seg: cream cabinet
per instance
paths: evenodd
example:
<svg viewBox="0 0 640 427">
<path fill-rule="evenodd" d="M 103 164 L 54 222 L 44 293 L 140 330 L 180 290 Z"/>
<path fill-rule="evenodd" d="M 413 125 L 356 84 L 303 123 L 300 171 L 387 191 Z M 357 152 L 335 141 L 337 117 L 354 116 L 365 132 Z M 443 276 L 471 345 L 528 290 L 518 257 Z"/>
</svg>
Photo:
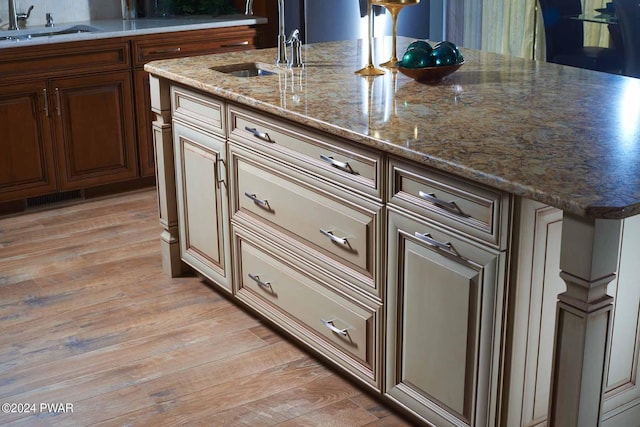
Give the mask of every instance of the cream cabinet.
<svg viewBox="0 0 640 427">
<path fill-rule="evenodd" d="M 514 314 L 510 336 L 513 350 L 509 362 L 506 397 L 508 409 L 503 426 L 527 426 L 546 425 L 550 384 L 557 296 L 566 289 L 565 283 L 559 276 L 560 243 L 562 228 L 562 211 L 527 199 L 522 199 L 518 205 L 517 238 L 516 246 L 519 256 L 513 270 L 513 298 Z M 639 316 L 640 296 L 638 255 L 640 251 L 640 243 L 631 237 L 640 229 L 640 220 L 633 217 L 624 221 L 620 249 L 621 258 L 616 279 L 608 285 L 607 293 L 615 297 L 612 326 L 612 339 L 609 345 L 610 358 L 607 368 L 606 392 L 603 407 L 602 426 L 636 427 L 640 425 L 640 389 L 637 383 L 637 376 L 640 366 L 640 321 Z"/>
<path fill-rule="evenodd" d="M 376 199 L 335 184 L 333 170 L 304 170 L 281 154 L 295 145 L 300 157 L 313 157 L 315 145 L 307 145 L 307 139 L 316 139 L 315 135 L 309 132 L 285 139 L 283 135 L 291 135 L 291 129 L 274 130 L 272 122 L 268 132 L 246 125 L 251 131 L 238 132 L 237 112 L 233 106 L 230 110 L 228 152 L 231 224 L 235 272 L 235 296 L 298 340 L 377 391 L 381 389 L 383 308 L 380 292 L 382 277 L 378 251 L 383 237 L 383 207 Z M 243 114 L 253 124 L 267 121 L 260 113 L 245 110 Z M 334 153 L 348 148 L 335 141 Z M 271 141 L 264 145 L 265 133 Z M 263 137 L 254 139 L 257 132 Z"/>
<path fill-rule="evenodd" d="M 501 335 L 503 302 L 505 293 L 506 255 L 501 246 L 508 224 L 509 196 L 461 181 L 444 180 L 435 172 L 402 160 L 391 159 L 387 229 L 387 292 L 385 301 L 386 323 L 386 371 L 385 394 L 433 424 L 439 426 L 475 426 L 496 425 L 498 415 L 495 410 L 498 398 L 495 392 L 499 387 L 499 343 Z"/>
<path fill-rule="evenodd" d="M 226 142 L 215 130 L 222 131 L 221 122 L 215 120 L 216 115 L 222 108 L 221 104 L 203 102 L 191 91 L 174 88 L 171 94 L 176 101 L 173 116 L 173 140 L 176 177 L 176 192 L 180 241 L 180 251 L 182 260 L 201 274 L 214 281 L 230 292 L 231 288 L 231 258 L 230 254 L 227 182 L 225 165 L 226 157 Z M 208 118 L 204 125 L 198 118 L 205 114 Z M 213 122 L 212 126 L 205 125 Z"/>
</svg>

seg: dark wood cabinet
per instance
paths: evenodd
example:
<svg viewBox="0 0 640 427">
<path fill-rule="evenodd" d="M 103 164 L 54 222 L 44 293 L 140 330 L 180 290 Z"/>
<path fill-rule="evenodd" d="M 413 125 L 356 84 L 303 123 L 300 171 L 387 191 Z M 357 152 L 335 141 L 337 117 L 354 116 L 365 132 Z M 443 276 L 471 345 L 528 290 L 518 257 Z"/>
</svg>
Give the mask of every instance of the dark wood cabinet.
<svg viewBox="0 0 640 427">
<path fill-rule="evenodd" d="M 150 109 L 149 78 L 143 68 L 145 63 L 154 60 L 253 49 L 258 44 L 259 32 L 253 25 L 228 27 L 28 46 L 0 49 L 0 161 L 0 204 L 71 190 L 93 190 L 137 182 L 153 183 L 155 166 L 151 127 L 153 116 Z"/>
<path fill-rule="evenodd" d="M 55 105 L 53 114 L 60 189 L 64 191 L 132 179 L 138 176 L 138 172 L 133 105 L 133 89 L 129 70 L 123 71 L 77 77 L 63 78 L 52 80 L 49 85 L 52 101 Z"/>
<path fill-rule="evenodd" d="M 3 88 L 0 92 L 0 157 L 0 200 L 8 200 L 24 198 L 55 191 L 56 187 L 55 167 L 52 141 L 51 122 L 47 116 L 51 113 L 47 102 L 46 81 L 37 81 L 28 83 L 16 84 Z"/>
</svg>

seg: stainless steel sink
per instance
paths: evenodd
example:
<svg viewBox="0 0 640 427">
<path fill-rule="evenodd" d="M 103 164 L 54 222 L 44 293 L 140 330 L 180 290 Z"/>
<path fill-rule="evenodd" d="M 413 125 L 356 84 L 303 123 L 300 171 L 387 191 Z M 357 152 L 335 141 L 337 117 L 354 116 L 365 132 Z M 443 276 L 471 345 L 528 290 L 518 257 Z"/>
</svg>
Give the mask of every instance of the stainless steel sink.
<svg viewBox="0 0 640 427">
<path fill-rule="evenodd" d="M 74 25 L 59 28 L 55 27 L 43 27 L 31 29 L 17 30 L 0 32 L 0 41 L 14 40 L 16 41 L 42 37 L 52 37 L 66 35 L 88 33 L 97 32 L 101 31 L 100 28 L 87 25 Z"/>
<path fill-rule="evenodd" d="M 209 69 L 238 77 L 252 77 L 265 76 L 277 74 L 277 71 L 267 69 L 270 67 L 265 64 L 255 63 L 242 63 L 238 64 L 235 64 L 213 67 Z"/>
</svg>

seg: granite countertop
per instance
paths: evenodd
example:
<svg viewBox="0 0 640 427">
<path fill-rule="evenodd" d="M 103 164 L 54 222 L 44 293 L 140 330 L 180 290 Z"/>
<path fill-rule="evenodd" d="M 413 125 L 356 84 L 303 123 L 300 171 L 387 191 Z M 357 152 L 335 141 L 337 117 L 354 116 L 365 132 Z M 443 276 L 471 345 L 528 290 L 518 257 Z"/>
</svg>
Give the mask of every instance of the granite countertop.
<svg viewBox="0 0 640 427">
<path fill-rule="evenodd" d="M 449 173 L 548 204 L 580 216 L 619 219 L 640 213 L 640 80 L 480 51 L 461 49 L 466 61 L 462 68 L 436 85 L 420 83 L 389 69 L 383 76 L 370 79 L 353 74 L 366 63 L 367 45 L 363 40 L 303 45 L 304 69 L 289 69 L 273 65 L 276 57 L 274 49 L 156 61 L 144 67 L 152 73 L 305 125 L 407 158 Z M 274 75 L 244 78 L 213 71 L 209 67 L 257 61 L 278 72 Z M 382 62 L 390 56 L 390 37 L 376 39 L 374 50 L 375 63 Z M 412 39 L 399 37 L 398 52 L 402 53 Z"/>
<path fill-rule="evenodd" d="M 173 32 L 180 31 L 219 28 L 242 25 L 254 25 L 266 23 L 267 19 L 263 17 L 234 14 L 215 17 L 189 16 L 160 19 L 145 18 L 130 20 L 115 19 L 111 20 L 97 20 L 78 22 L 56 23 L 54 27 L 32 26 L 22 30 L 10 31 L 0 31 L 0 49 L 17 48 L 28 46 L 97 39 Z M 69 29 L 91 30 L 86 32 L 49 36 L 42 36 L 27 38 L 27 34 L 46 34 L 52 32 L 63 31 Z M 13 36 L 13 40 L 2 40 L 7 36 Z"/>
</svg>

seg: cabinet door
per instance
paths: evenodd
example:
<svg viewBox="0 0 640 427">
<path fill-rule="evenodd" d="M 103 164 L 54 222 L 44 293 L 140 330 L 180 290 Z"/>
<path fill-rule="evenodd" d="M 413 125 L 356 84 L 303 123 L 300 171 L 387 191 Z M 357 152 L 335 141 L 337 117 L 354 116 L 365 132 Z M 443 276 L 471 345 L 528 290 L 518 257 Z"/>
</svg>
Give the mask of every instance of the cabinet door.
<svg viewBox="0 0 640 427">
<path fill-rule="evenodd" d="M 55 191 L 56 187 L 51 135 L 50 122 L 47 117 L 49 113 L 44 82 L 29 83 L 7 86 L 0 88 L 0 174 L 0 201 L 4 201 L 29 197 Z"/>
<path fill-rule="evenodd" d="M 64 190 L 80 188 L 121 181 L 137 177 L 138 171 L 134 127 L 133 101 L 130 71 L 123 71 L 96 75 L 53 80 L 50 84 L 50 91 L 55 103 L 54 111 L 57 157 L 60 169 L 60 187 Z"/>
<path fill-rule="evenodd" d="M 387 375 L 386 394 L 438 426 L 492 425 L 490 386 L 495 387 L 497 379 L 491 376 L 497 371 L 491 356 L 496 352 L 492 337 L 498 333 L 499 315 L 497 296 L 501 294 L 504 263 L 502 254 L 457 237 L 432 224 L 391 210 L 388 215 L 389 273 L 387 292 Z"/>
<path fill-rule="evenodd" d="M 180 232 L 181 258 L 188 264 L 227 290 L 231 292 L 230 261 L 230 247 L 228 211 L 228 199 L 226 185 L 226 171 L 224 167 L 226 159 L 224 141 L 196 130 L 175 120 L 173 127 L 179 226 Z"/>
</svg>

